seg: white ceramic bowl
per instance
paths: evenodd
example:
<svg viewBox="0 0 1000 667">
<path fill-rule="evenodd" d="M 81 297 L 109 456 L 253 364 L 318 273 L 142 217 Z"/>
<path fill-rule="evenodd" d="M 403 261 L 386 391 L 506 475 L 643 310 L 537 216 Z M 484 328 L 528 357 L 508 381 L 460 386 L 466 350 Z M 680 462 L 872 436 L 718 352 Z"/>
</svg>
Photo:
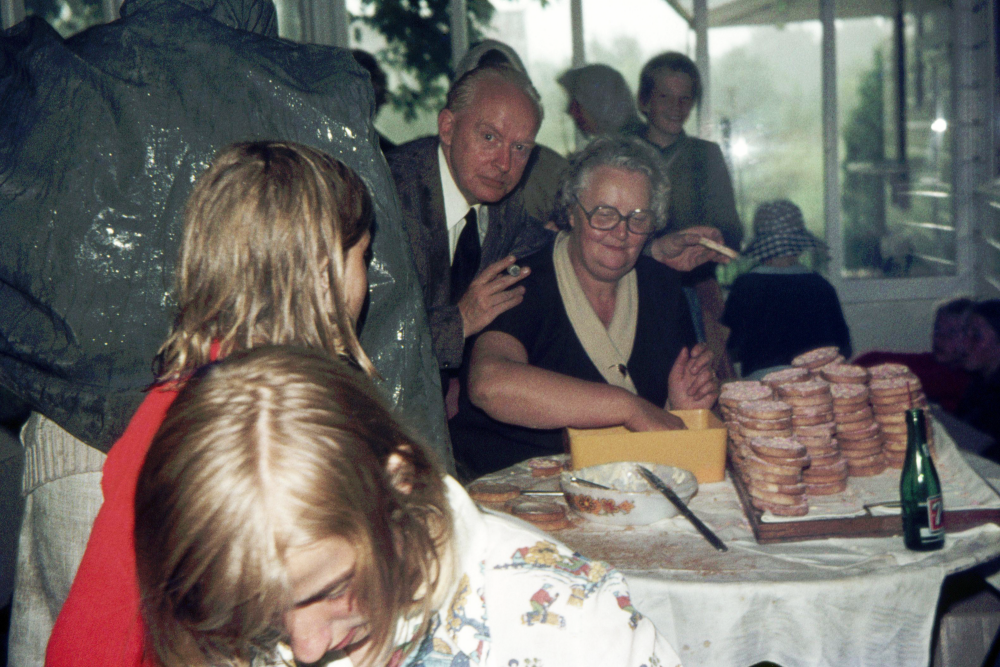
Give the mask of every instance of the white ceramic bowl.
<svg viewBox="0 0 1000 667">
<path fill-rule="evenodd" d="M 671 466 L 629 462 L 614 462 L 561 473 L 560 483 L 569 506 L 585 519 L 600 523 L 624 526 L 629 525 L 644 525 L 677 515 L 677 509 L 662 493 L 652 487 L 637 470 L 637 465 L 641 465 L 652 471 L 686 503 L 697 492 L 698 484 L 692 472 Z M 572 480 L 573 476 L 611 487 L 607 490 L 591 487 Z"/>
</svg>

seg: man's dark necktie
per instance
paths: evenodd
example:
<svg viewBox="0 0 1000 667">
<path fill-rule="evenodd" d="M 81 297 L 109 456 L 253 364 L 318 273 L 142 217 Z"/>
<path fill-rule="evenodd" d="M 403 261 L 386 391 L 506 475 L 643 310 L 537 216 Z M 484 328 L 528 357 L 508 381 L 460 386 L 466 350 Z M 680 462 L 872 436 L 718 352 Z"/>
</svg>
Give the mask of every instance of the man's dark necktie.
<svg viewBox="0 0 1000 667">
<path fill-rule="evenodd" d="M 458 239 L 451 267 L 451 303 L 457 303 L 467 290 L 478 271 L 481 257 L 481 251 L 476 209 L 471 208 L 465 218 L 466 223 Z"/>
</svg>

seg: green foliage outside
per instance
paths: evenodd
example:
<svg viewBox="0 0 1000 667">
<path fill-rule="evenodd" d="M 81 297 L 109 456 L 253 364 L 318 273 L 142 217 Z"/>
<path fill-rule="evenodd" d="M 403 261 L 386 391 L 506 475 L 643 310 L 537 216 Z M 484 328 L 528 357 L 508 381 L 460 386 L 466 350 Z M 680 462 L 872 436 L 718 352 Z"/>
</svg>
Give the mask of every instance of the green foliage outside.
<svg viewBox="0 0 1000 667">
<path fill-rule="evenodd" d="M 871 172 L 885 163 L 885 118 L 883 84 L 883 58 L 881 50 L 875 49 L 871 68 L 861 76 L 857 84 L 858 102 L 851 112 L 843 128 L 844 153 L 841 200 L 844 241 L 844 266 L 848 271 L 881 264 L 879 244 L 886 231 L 885 189 L 882 175 Z"/>
<path fill-rule="evenodd" d="M 401 75 L 399 83 L 389 94 L 390 102 L 396 110 L 401 112 L 405 121 L 413 121 L 421 110 L 435 112 L 442 106 L 451 73 L 450 13 L 448 0 L 361 0 L 362 12 L 355 20 L 372 28 L 385 37 L 389 45 L 377 55 L 383 63 Z M 488 0 L 467 0 L 468 18 L 468 35 L 470 44 L 481 40 L 495 10 Z"/>
</svg>

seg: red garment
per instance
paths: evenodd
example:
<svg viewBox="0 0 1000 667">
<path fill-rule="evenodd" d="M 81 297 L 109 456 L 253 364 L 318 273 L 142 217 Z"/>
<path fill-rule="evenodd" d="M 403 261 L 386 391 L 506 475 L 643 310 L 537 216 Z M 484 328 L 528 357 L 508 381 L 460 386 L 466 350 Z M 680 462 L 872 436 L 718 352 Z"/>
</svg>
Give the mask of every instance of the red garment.
<svg viewBox="0 0 1000 667">
<path fill-rule="evenodd" d="M 899 363 L 907 366 L 919 378 L 924 391 L 929 401 L 939 404 L 947 412 L 954 414 L 971 379 L 971 374 L 965 371 L 952 369 L 937 362 L 931 353 L 904 353 L 874 351 L 863 354 L 852 362 L 868 368 L 885 363 Z"/>
<path fill-rule="evenodd" d="M 146 629 L 140 614 L 134 539 L 134 506 L 136 483 L 152 440 L 177 394 L 177 389 L 154 388 L 148 394 L 132 418 L 125 432 L 109 452 L 103 469 L 102 486 L 104 502 L 94 523 L 88 544 L 67 599 L 60 612 L 47 647 L 45 664 L 49 667 L 100 665 L 104 667 L 133 666 L 153 667 L 158 664 L 151 655 L 143 656 Z"/>
</svg>

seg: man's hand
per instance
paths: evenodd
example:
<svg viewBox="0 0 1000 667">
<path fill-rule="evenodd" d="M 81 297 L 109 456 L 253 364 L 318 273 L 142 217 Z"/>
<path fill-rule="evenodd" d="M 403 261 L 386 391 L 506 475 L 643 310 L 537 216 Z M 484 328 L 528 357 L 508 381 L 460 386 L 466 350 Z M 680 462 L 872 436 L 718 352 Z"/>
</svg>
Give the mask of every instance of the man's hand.
<svg viewBox="0 0 1000 667">
<path fill-rule="evenodd" d="M 723 245 L 723 238 L 721 232 L 716 228 L 708 226 L 695 226 L 682 231 L 669 234 L 651 242 L 650 247 L 652 257 L 658 261 L 678 271 L 690 271 L 704 263 L 710 261 L 726 264 L 730 261 L 729 257 L 705 247 L 699 242 L 702 237 Z"/>
<path fill-rule="evenodd" d="M 713 353 L 701 343 L 689 350 L 683 347 L 675 362 L 668 377 L 668 402 L 673 409 L 710 409 L 715 403 L 719 394 L 718 381 L 712 369 Z"/>
<path fill-rule="evenodd" d="M 465 338 L 480 332 L 500 314 L 521 303 L 525 289 L 523 286 L 513 286 L 530 274 L 530 269 L 523 266 L 518 276 L 511 276 L 505 271 L 516 262 L 515 256 L 509 256 L 486 267 L 470 284 L 468 289 L 457 304 L 462 317 Z"/>
</svg>

